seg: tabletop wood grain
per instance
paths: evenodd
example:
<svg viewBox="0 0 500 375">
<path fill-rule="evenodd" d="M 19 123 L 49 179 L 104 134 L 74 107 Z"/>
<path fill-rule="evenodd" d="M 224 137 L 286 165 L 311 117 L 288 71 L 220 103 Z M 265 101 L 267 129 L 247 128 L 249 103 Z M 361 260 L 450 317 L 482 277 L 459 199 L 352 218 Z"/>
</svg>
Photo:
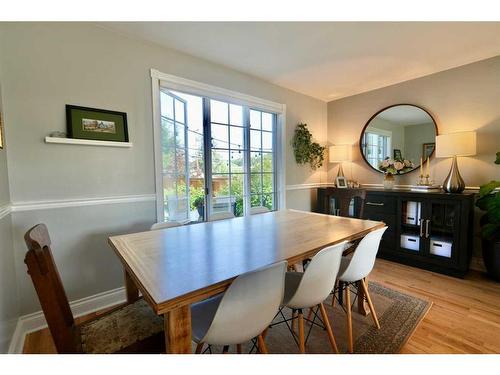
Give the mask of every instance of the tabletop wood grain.
<svg viewBox="0 0 500 375">
<path fill-rule="evenodd" d="M 174 309 L 224 291 L 236 276 L 279 261 L 286 260 L 291 264 L 311 256 L 324 247 L 344 241 L 361 238 L 369 232 L 385 226 L 382 222 L 355 219 L 290 210 L 286 210 L 245 217 L 158 230 L 110 237 L 109 243 L 119 257 L 128 273 L 157 314 L 163 314 Z"/>
</svg>

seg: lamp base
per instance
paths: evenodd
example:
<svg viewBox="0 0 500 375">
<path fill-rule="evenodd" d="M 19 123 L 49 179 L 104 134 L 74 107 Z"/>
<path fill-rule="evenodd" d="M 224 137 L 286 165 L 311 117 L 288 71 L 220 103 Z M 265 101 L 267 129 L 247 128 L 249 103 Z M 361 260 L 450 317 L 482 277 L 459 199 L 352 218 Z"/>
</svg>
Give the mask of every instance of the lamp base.
<svg viewBox="0 0 500 375">
<path fill-rule="evenodd" d="M 342 163 L 339 164 L 339 168 L 338 172 L 337 177 L 345 177 L 344 174 L 343 170 Z"/>
<path fill-rule="evenodd" d="M 465 185 L 464 181 L 461 176 L 458 169 L 457 158 L 455 155 L 453 159 L 451 168 L 449 173 L 443 183 L 443 190 L 449 193 L 460 193 L 464 191 Z"/>
</svg>

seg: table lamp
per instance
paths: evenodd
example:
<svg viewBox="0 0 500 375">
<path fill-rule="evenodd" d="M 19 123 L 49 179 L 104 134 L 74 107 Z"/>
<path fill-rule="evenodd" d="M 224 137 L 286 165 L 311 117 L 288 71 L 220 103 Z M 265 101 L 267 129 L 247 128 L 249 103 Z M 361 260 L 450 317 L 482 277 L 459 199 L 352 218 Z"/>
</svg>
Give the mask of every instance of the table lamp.
<svg viewBox="0 0 500 375">
<path fill-rule="evenodd" d="M 329 147 L 329 163 L 340 163 L 338 172 L 337 177 L 344 177 L 344 174 L 342 166 L 342 161 L 350 161 L 351 159 L 350 155 L 351 145 L 334 145 Z"/>
<path fill-rule="evenodd" d="M 476 131 L 469 131 L 467 132 L 461 132 L 439 135 L 436 138 L 436 157 L 441 158 L 448 157 L 452 157 L 453 159 L 450 172 L 443 183 L 443 188 L 446 192 L 453 193 L 461 193 L 465 188 L 465 184 L 458 170 L 457 156 L 472 156 L 476 154 Z"/>
</svg>

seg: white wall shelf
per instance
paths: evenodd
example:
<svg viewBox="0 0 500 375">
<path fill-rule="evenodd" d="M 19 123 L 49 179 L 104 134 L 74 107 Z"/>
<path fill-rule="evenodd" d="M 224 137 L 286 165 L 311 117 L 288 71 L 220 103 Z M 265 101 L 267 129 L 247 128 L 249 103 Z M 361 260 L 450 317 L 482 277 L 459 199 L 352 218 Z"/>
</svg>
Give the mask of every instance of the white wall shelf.
<svg viewBox="0 0 500 375">
<path fill-rule="evenodd" d="M 67 144 L 79 145 L 96 146 L 114 147 L 129 148 L 133 146 L 133 143 L 129 142 L 105 141 L 80 139 L 68 138 L 52 137 L 48 136 L 44 138 L 46 143 Z"/>
</svg>

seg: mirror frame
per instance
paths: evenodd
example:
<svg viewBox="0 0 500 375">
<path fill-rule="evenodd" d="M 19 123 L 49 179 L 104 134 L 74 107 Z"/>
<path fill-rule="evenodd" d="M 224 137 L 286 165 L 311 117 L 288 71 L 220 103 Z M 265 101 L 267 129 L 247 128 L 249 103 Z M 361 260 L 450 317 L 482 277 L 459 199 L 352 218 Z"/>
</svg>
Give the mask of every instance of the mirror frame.
<svg viewBox="0 0 500 375">
<path fill-rule="evenodd" d="M 439 134 L 437 124 L 435 119 L 429 111 L 422 107 L 418 105 L 407 103 L 400 103 L 392 105 L 383 108 L 375 113 L 375 114 L 371 116 L 362 129 L 359 140 L 359 150 L 362 157 L 365 163 L 372 169 L 378 172 L 383 174 L 384 172 L 373 167 L 367 160 L 363 153 L 362 146 L 362 141 L 363 135 L 366 129 L 372 120 L 378 115 L 384 111 L 391 108 L 402 105 L 415 107 L 420 109 L 427 113 L 432 120 L 434 124 L 436 136 Z M 411 173 L 419 169 L 420 164 L 412 170 L 403 174 L 403 175 Z M 430 161 L 435 153 L 435 146 L 434 149 L 429 156 Z"/>
</svg>

